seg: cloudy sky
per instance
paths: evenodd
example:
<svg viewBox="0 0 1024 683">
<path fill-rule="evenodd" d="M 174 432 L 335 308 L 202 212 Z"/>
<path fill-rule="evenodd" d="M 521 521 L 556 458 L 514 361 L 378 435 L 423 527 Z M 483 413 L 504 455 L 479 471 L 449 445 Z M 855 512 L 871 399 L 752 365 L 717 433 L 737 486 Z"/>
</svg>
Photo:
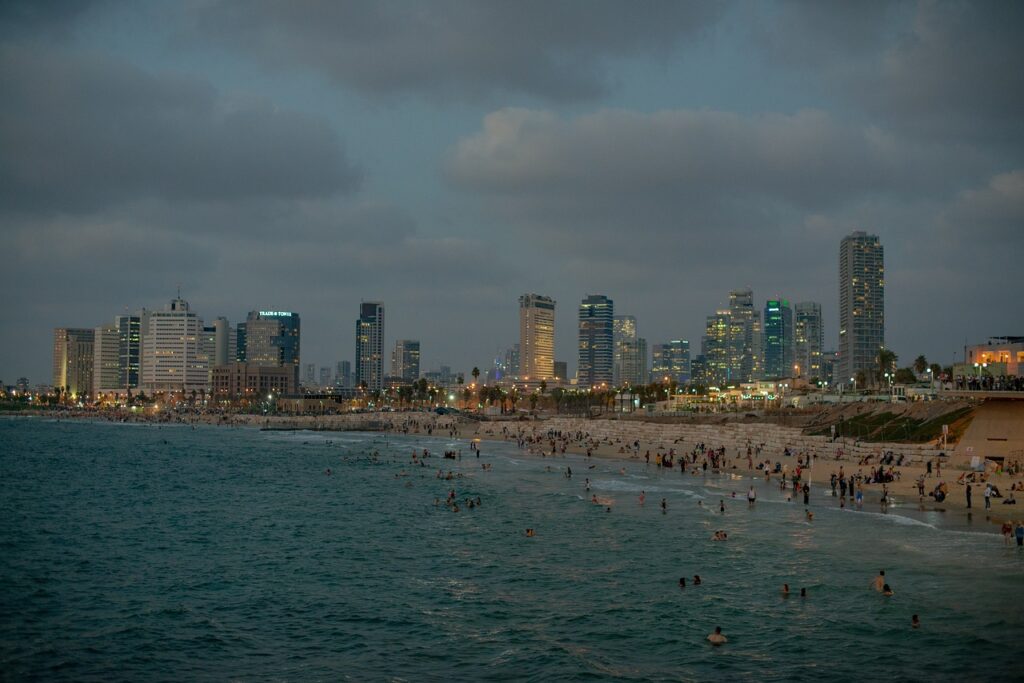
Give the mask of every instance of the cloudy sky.
<svg viewBox="0 0 1024 683">
<path fill-rule="evenodd" d="M 292 2 L 199 0 L 179 3 L 75 2 L 0 4 L 0 285 L 10 305 L 0 320 L 0 380 L 49 382 L 52 327 L 100 325 L 125 310 L 162 307 L 178 287 L 202 317 L 238 320 L 251 308 L 298 310 L 303 324 L 303 360 L 323 365 L 351 357 L 358 302 L 379 299 L 387 304 L 387 338 L 421 338 L 424 368 L 482 366 L 518 337 L 517 296 L 531 290 L 557 299 L 557 356 L 575 366 L 576 306 L 588 292 L 610 295 L 618 313 L 634 314 L 649 344 L 682 336 L 698 349 L 705 317 L 726 302 L 729 288 L 751 286 L 758 306 L 772 296 L 823 302 L 828 346 L 837 339 L 838 243 L 852 229 L 878 233 L 886 249 L 887 342 L 905 362 L 920 353 L 947 363 L 965 342 L 1024 330 L 1024 2 L 642 2 L 572 1 Z"/>
</svg>

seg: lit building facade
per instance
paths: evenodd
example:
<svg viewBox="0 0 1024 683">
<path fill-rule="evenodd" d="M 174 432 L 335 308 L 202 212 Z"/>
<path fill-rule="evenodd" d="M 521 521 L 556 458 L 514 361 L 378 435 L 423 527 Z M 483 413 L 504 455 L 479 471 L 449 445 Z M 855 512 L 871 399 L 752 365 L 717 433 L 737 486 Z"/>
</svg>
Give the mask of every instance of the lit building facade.
<svg viewBox="0 0 1024 683">
<path fill-rule="evenodd" d="M 69 396 L 80 396 L 88 394 L 92 390 L 94 358 L 94 345 L 95 333 L 93 329 L 73 328 L 54 328 L 53 360 L 53 384 L 55 388 L 63 387 Z"/>
<path fill-rule="evenodd" d="M 794 331 L 792 310 L 788 301 L 780 299 L 766 301 L 764 313 L 764 375 L 768 378 L 777 378 L 790 377 L 794 375 Z"/>
<path fill-rule="evenodd" d="M 420 340 L 405 339 L 396 341 L 391 360 L 391 374 L 407 384 L 414 382 L 420 378 Z"/>
<path fill-rule="evenodd" d="M 613 383 L 616 387 L 621 386 L 625 383 L 624 372 L 624 358 L 625 344 L 637 341 L 637 325 L 635 316 L 629 315 L 615 315 L 613 319 Z"/>
<path fill-rule="evenodd" d="M 553 379 L 554 375 L 555 302 L 551 297 L 534 294 L 525 294 L 519 297 L 520 342 L 519 377 L 525 380 L 536 381 Z"/>
<path fill-rule="evenodd" d="M 822 371 L 823 335 L 823 324 L 821 304 L 814 302 L 801 302 L 794 305 L 794 364 L 798 368 L 797 375 L 802 377 L 824 379 Z"/>
<path fill-rule="evenodd" d="M 688 340 L 672 340 L 664 343 L 652 345 L 652 360 L 650 376 L 653 383 L 670 383 L 674 381 L 679 385 L 685 384 L 690 378 L 690 356 Z"/>
<path fill-rule="evenodd" d="M 190 311 L 188 302 L 179 298 L 171 301 L 162 311 L 154 311 L 149 314 L 147 324 L 143 332 L 143 351 L 141 389 L 147 393 L 188 391 L 207 389 L 209 379 L 208 362 L 201 348 L 202 322 L 195 313 Z"/>
<path fill-rule="evenodd" d="M 752 289 L 747 288 L 734 290 L 729 293 L 729 317 L 727 337 L 728 355 L 728 379 L 729 383 L 748 382 L 761 377 L 764 371 L 762 349 L 762 331 L 760 314 L 754 307 Z"/>
<path fill-rule="evenodd" d="M 114 392 L 121 389 L 120 340 L 119 327 L 115 324 L 97 327 L 94 331 L 94 347 L 92 385 L 92 395 L 96 396 L 101 393 Z"/>
<path fill-rule="evenodd" d="M 119 388 L 132 389 L 139 387 L 141 374 L 142 346 L 142 324 L 144 320 L 148 322 L 149 314 L 144 308 L 140 314 L 119 316 L 115 317 L 115 324 L 118 329 L 119 341 Z"/>
<path fill-rule="evenodd" d="M 841 241 L 839 253 L 839 316 L 838 381 L 847 382 L 861 370 L 869 371 L 876 366 L 876 358 L 885 345 L 884 278 L 884 249 L 877 236 L 858 231 L 847 236 Z"/>
<path fill-rule="evenodd" d="M 384 386 L 384 372 L 383 359 L 385 314 L 384 305 L 379 302 L 362 302 L 360 306 L 360 315 L 356 324 L 355 386 L 360 387 L 364 382 L 367 390 L 372 392 L 382 390 Z"/>
<path fill-rule="evenodd" d="M 613 329 L 614 305 L 612 300 L 602 295 L 589 295 L 581 301 L 579 308 L 579 324 L 577 381 L 579 386 L 585 388 L 597 387 L 603 384 L 609 386 L 613 384 L 614 334 Z"/>
<path fill-rule="evenodd" d="M 245 362 L 265 367 L 290 367 L 294 375 L 294 383 L 297 387 L 301 362 L 301 323 L 299 314 L 288 311 L 251 311 L 247 317 L 245 329 Z"/>
</svg>

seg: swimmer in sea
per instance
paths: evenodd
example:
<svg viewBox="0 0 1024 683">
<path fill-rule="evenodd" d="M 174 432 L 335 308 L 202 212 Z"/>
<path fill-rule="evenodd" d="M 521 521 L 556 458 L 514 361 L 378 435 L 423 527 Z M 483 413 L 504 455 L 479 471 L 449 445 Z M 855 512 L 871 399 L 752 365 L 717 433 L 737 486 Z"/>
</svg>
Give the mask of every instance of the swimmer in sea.
<svg viewBox="0 0 1024 683">
<path fill-rule="evenodd" d="M 662 498 L 660 506 L 664 515 L 667 511 L 667 502 L 665 498 Z"/>
<path fill-rule="evenodd" d="M 591 502 L 595 504 L 600 504 L 595 493 L 592 497 Z"/>
<path fill-rule="evenodd" d="M 814 517 L 814 513 L 808 510 L 807 512 L 806 510 L 806 516 L 808 521 L 813 521 Z"/>
<path fill-rule="evenodd" d="M 526 536 L 529 537 L 533 537 L 535 536 L 535 532 L 533 528 L 527 528 L 526 531 Z"/>
<path fill-rule="evenodd" d="M 727 638 L 722 634 L 722 630 L 720 626 L 716 626 L 715 631 L 707 636 L 707 640 L 712 644 L 717 646 L 723 644 L 727 642 Z"/>
<path fill-rule="evenodd" d="M 682 577 L 679 580 L 679 587 L 682 589 L 686 587 L 686 579 Z"/>
<path fill-rule="evenodd" d="M 808 596 L 807 595 L 806 588 L 801 588 L 800 597 L 804 598 Z"/>
<path fill-rule="evenodd" d="M 885 582 L 885 571 L 880 569 L 879 575 L 875 577 L 872 583 L 873 588 L 877 591 L 882 591 L 884 586 L 888 586 Z"/>
<path fill-rule="evenodd" d="M 720 513 L 724 513 L 725 511 L 724 502 L 725 501 L 720 499 Z"/>
<path fill-rule="evenodd" d="M 701 579 L 699 575 L 694 575 L 693 580 L 693 585 L 701 585 Z"/>
<path fill-rule="evenodd" d="M 911 624 L 912 628 L 916 628 L 915 629 L 920 627 L 920 622 L 918 614 L 913 614 Z"/>
<path fill-rule="evenodd" d="M 783 597 L 789 597 L 790 591 L 788 584 L 789 583 L 785 583 L 783 584 L 782 593 Z"/>
<path fill-rule="evenodd" d="M 645 502 L 645 491 L 642 490 L 640 495 L 639 498 L 639 503 L 642 507 L 643 506 Z"/>
<path fill-rule="evenodd" d="M 884 584 L 882 592 L 885 597 L 890 597 L 894 595 L 894 592 L 888 584 Z"/>
</svg>

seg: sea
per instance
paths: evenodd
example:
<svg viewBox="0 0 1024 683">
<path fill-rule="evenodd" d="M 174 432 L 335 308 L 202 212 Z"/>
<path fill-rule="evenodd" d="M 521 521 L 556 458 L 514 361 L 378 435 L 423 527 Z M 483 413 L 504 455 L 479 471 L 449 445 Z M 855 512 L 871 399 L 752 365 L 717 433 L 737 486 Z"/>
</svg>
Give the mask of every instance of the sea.
<svg viewBox="0 0 1024 683">
<path fill-rule="evenodd" d="M 943 513 L 904 515 L 869 504 L 862 510 L 844 509 L 818 489 L 812 491 L 813 520 L 773 482 L 755 481 L 757 504 L 744 500 L 750 480 L 726 475 L 685 476 L 636 461 L 531 455 L 511 443 L 482 441 L 479 450 L 441 435 L 261 431 L 257 429 L 9 418 L 0 420 L 0 679 L 55 681 L 987 681 L 1024 680 L 1024 553 L 987 527 L 946 523 Z M 881 569 L 895 594 L 886 598 L 869 586 Z M 718 625 L 729 643 L 715 648 L 705 638 Z M 427 449 L 426 467 L 414 465 L 410 454 Z M 453 490 L 460 512 L 443 503 Z M 715 530 L 727 531 L 728 541 L 711 541 Z M 442 458 L 445 450 L 460 452 L 460 460 Z"/>
</svg>

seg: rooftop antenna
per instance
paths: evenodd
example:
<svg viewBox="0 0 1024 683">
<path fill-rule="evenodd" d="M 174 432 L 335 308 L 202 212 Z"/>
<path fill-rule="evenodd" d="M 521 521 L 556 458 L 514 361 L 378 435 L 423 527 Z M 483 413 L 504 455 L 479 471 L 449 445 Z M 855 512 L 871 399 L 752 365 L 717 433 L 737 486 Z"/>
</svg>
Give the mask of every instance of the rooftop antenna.
<svg viewBox="0 0 1024 683">
<path fill-rule="evenodd" d="M 180 287 L 181 287 L 180 283 L 178 283 L 177 288 L 177 298 L 180 299 Z"/>
</svg>

